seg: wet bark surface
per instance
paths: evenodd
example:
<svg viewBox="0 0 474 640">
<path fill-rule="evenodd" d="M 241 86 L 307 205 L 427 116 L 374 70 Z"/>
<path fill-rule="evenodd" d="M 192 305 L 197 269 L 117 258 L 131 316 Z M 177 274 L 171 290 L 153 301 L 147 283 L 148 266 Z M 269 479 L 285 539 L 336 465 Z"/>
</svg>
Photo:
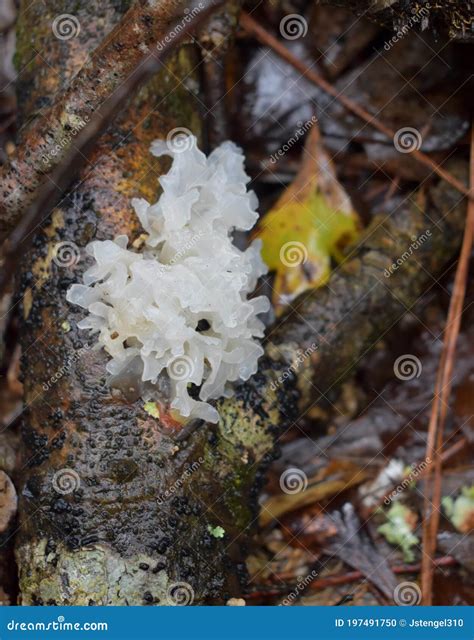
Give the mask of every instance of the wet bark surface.
<svg viewBox="0 0 474 640">
<path fill-rule="evenodd" d="M 44 7 L 35 4 L 24 7 L 18 23 L 17 65 L 21 72 L 19 87 L 19 100 L 22 144 L 17 155 L 0 173 L 3 188 L 0 194 L 0 233 L 3 237 L 12 229 L 21 212 L 30 202 L 41 180 L 59 164 L 77 135 L 108 96 L 120 87 L 137 64 L 168 30 L 182 3 L 178 0 L 157 3 L 147 0 L 133 4 L 129 11 L 125 11 L 130 2 L 117 1 L 104 3 L 95 2 L 81 8 L 81 3 L 52 3 L 45 18 Z M 44 49 L 63 64 L 53 67 L 48 74 L 47 67 L 41 53 Z M 37 75 L 41 76 L 41 91 L 30 91 L 30 82 L 36 82 Z M 33 24 L 35 33 L 33 49 L 30 42 L 30 29 Z"/>
<path fill-rule="evenodd" d="M 168 65 L 168 69 L 146 88 L 100 142 L 87 170 L 80 176 L 78 182 L 37 233 L 34 249 L 26 258 L 21 292 L 23 368 L 27 409 L 23 425 L 25 478 L 20 515 L 22 527 L 17 546 L 22 603 L 113 604 L 141 604 L 166 603 L 174 598 L 169 585 L 182 580 L 191 583 L 197 599 L 225 596 L 224 582 L 234 580 L 235 573 L 227 570 L 224 551 L 222 561 L 213 560 L 226 545 L 209 535 L 206 527 L 214 524 L 215 514 L 203 516 L 216 497 L 214 473 L 205 454 L 206 439 L 199 438 L 178 446 L 164 425 L 146 413 L 141 402 L 129 404 L 121 397 L 113 397 L 105 381 L 105 354 L 89 350 L 86 336 L 75 327 L 81 315 L 66 303 L 65 292 L 71 283 L 78 280 L 87 263 L 83 247 L 93 238 L 109 238 L 124 232 L 133 238 L 139 230 L 129 202 L 132 196 L 154 197 L 164 165 L 149 155 L 149 143 L 179 124 L 200 131 L 192 93 L 194 49 L 184 47 Z M 48 64 L 20 77 L 26 114 L 47 93 L 52 66 L 59 91 L 69 81 L 76 59 L 82 59 L 120 18 L 122 5 L 101 2 L 102 29 L 97 29 L 93 10 L 84 4 L 80 42 L 59 42 L 43 37 L 55 16 L 68 10 L 68 3 L 57 1 L 39 15 L 24 10 L 20 18 L 20 33 L 28 33 Z M 199 492 L 189 490 L 188 466 L 201 469 L 195 482 Z M 89 22 L 93 24 L 94 38 L 88 31 Z M 30 50 L 20 47 L 20 57 Z M 88 87 L 83 97 L 87 103 Z"/>
</svg>

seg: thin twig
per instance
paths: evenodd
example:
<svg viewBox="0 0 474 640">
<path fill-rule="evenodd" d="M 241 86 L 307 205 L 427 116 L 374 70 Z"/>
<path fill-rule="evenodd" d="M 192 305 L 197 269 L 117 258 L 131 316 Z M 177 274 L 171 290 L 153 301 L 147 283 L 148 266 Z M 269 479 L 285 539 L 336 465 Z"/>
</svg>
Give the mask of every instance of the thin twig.
<svg viewBox="0 0 474 640">
<path fill-rule="evenodd" d="M 301 73 L 304 77 L 340 102 L 346 109 L 392 140 L 396 137 L 396 132 L 384 124 L 368 111 L 338 90 L 330 83 L 294 55 L 281 43 L 263 27 L 256 22 L 248 13 L 241 12 L 240 23 L 247 33 L 252 35 L 263 44 L 275 51 L 279 56 Z M 424 153 L 418 150 L 412 150 L 411 155 L 422 164 L 426 166 L 461 193 L 469 197 L 473 197 L 463 183 L 443 168 Z"/>
<path fill-rule="evenodd" d="M 468 203 L 467 216 L 461 251 L 458 262 L 444 335 L 443 347 L 440 359 L 429 426 L 426 458 L 432 460 L 434 464 L 428 466 L 424 506 L 423 539 L 422 576 L 421 580 L 423 605 L 432 605 L 433 559 L 436 548 L 436 539 L 440 515 L 442 458 L 441 451 L 445 424 L 452 382 L 452 376 L 457 338 L 459 333 L 466 288 L 470 256 L 473 242 L 474 228 L 474 202 L 471 198 Z M 474 191 L 474 126 L 471 132 L 470 188 Z M 429 482 L 434 472 L 432 495 L 430 495 Z"/>
<path fill-rule="evenodd" d="M 31 204 L 25 211 L 20 222 L 2 246 L 0 260 L 2 267 L 0 274 L 0 295 L 5 291 L 13 274 L 18 261 L 25 253 L 32 242 L 35 230 L 41 219 L 47 216 L 58 202 L 78 172 L 85 164 L 94 144 L 123 106 L 138 89 L 160 70 L 164 59 L 193 31 L 197 28 L 215 11 L 224 4 L 225 0 L 203 0 L 199 5 L 200 11 L 194 14 L 193 20 L 183 24 L 183 20 L 174 24 L 163 38 L 161 49 L 152 50 L 137 63 L 134 69 L 123 85 L 107 98 L 91 119 L 78 135 L 74 145 L 69 149 L 60 165 L 57 166 L 51 174 L 47 175 L 35 194 Z M 177 23 L 181 28 L 174 28 Z"/>
<path fill-rule="evenodd" d="M 355 582 L 365 578 L 364 574 L 358 570 L 354 570 L 340 575 L 330 576 L 312 581 L 307 588 L 312 591 L 321 590 L 333 586 L 338 586 Z M 255 599 L 263 597 L 267 597 L 280 596 L 285 593 L 291 592 L 296 586 L 290 583 L 286 585 L 271 586 L 271 587 L 254 591 L 246 595 L 246 599 Z M 392 572 L 397 575 L 406 574 L 415 574 L 421 571 L 421 563 L 397 565 L 391 567 Z M 438 568 L 442 567 L 456 566 L 457 562 L 454 557 L 447 555 L 434 560 L 434 566 Z"/>
</svg>

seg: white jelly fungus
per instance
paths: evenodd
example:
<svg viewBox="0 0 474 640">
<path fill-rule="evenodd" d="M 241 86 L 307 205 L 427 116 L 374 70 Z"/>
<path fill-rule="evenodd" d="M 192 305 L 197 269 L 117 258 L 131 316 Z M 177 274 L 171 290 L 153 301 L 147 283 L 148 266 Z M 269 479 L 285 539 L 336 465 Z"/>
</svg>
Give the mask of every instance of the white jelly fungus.
<svg viewBox="0 0 474 640">
<path fill-rule="evenodd" d="M 77 325 L 98 333 L 98 344 L 112 357 L 106 367 L 114 377 L 131 368 L 138 362 L 142 381 L 154 385 L 166 378 L 169 382 L 171 405 L 181 416 L 218 421 L 218 412 L 206 401 L 231 394 L 230 382 L 247 379 L 256 372 L 258 359 L 264 351 L 255 338 L 263 337 L 264 325 L 257 315 L 268 310 L 270 301 L 264 296 L 248 299 L 259 277 L 268 271 L 260 256 L 260 241 L 255 241 L 243 252 L 232 243 L 233 230 L 251 230 L 257 219 L 255 194 L 246 187 L 249 179 L 244 169 L 244 159 L 240 149 L 230 142 L 223 143 L 207 157 L 198 149 L 194 135 L 189 137 L 178 147 L 158 140 L 152 144 L 151 151 L 155 156 L 168 155 L 174 157 L 170 171 L 159 179 L 162 192 L 157 202 L 151 205 L 144 199 L 132 199 L 132 204 L 147 235 L 143 251 L 137 252 L 128 249 L 128 236 L 117 236 L 115 240 L 93 241 L 86 249 L 96 262 L 84 273 L 84 284 L 72 284 L 67 294 L 68 301 L 86 308 L 90 314 Z M 191 382 L 200 390 L 191 397 L 189 393 Z"/>
</svg>

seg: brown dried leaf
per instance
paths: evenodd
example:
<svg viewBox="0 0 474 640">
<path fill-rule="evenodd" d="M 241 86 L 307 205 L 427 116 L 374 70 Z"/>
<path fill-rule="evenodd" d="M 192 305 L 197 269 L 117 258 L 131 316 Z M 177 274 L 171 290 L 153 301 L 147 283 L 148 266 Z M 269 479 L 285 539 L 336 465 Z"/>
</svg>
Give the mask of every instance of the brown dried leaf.
<svg viewBox="0 0 474 640">
<path fill-rule="evenodd" d="M 337 539 L 327 547 L 328 551 L 336 555 L 348 565 L 358 570 L 371 582 L 392 602 L 394 591 L 397 585 L 397 581 L 387 561 L 377 550 L 363 529 L 352 504 L 346 502 L 341 511 L 332 515 L 333 520 L 337 527 L 339 532 Z"/>
<path fill-rule="evenodd" d="M 283 493 L 270 498 L 263 504 L 260 519 L 261 526 L 265 526 L 275 519 L 280 519 L 284 514 L 326 499 L 361 483 L 368 477 L 366 471 L 350 461 L 334 461 L 330 462 L 328 466 L 315 476 L 309 479 L 307 488 L 297 493 L 291 494 Z"/>
</svg>

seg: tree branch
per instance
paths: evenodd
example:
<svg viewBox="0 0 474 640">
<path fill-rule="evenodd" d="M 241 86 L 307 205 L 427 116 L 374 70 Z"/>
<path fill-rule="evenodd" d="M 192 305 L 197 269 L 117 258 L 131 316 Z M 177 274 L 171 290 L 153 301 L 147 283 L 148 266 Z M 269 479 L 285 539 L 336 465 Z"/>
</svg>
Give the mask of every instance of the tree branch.
<svg viewBox="0 0 474 640">
<path fill-rule="evenodd" d="M 135 3 L 122 19 L 89 55 L 90 46 L 98 40 L 90 24 L 77 18 L 77 23 L 71 27 L 78 33 L 67 41 L 55 39 L 53 29 L 44 24 L 48 37 L 44 42 L 39 35 L 37 45 L 39 51 L 44 44 L 58 61 L 63 55 L 69 62 L 66 69 L 62 64 L 55 80 L 60 83 L 55 86 L 56 94 L 51 97 L 50 87 L 45 87 L 45 95 L 32 100 L 27 90 L 28 82 L 33 80 L 32 72 L 38 72 L 35 64 L 30 65 L 30 71 L 23 72 L 20 92 L 24 122 L 17 156 L 0 173 L 3 188 L 0 194 L 0 237 L 4 237 L 14 226 L 23 210 L 35 199 L 37 188 L 47 175 L 56 183 L 54 169 L 63 163 L 72 148 L 80 151 L 86 128 L 93 129 L 88 123 L 98 119 L 101 110 L 109 125 L 113 110 L 109 105 L 119 102 L 131 95 L 135 85 L 158 71 L 160 60 L 169 48 L 169 43 L 178 43 L 188 31 L 191 23 L 199 24 L 209 11 L 198 11 L 201 15 L 185 22 L 183 13 L 186 3 L 181 0 L 165 0 L 161 2 L 147 1 Z M 19 56 L 27 45 L 24 41 L 27 37 L 20 14 L 18 29 L 19 37 Z M 178 29 L 169 31 L 179 17 Z M 37 104 L 43 104 L 46 99 L 48 104 L 37 111 Z M 71 46 L 76 40 L 80 40 L 80 46 Z M 52 10 L 50 16 L 53 25 L 55 17 Z"/>
</svg>

